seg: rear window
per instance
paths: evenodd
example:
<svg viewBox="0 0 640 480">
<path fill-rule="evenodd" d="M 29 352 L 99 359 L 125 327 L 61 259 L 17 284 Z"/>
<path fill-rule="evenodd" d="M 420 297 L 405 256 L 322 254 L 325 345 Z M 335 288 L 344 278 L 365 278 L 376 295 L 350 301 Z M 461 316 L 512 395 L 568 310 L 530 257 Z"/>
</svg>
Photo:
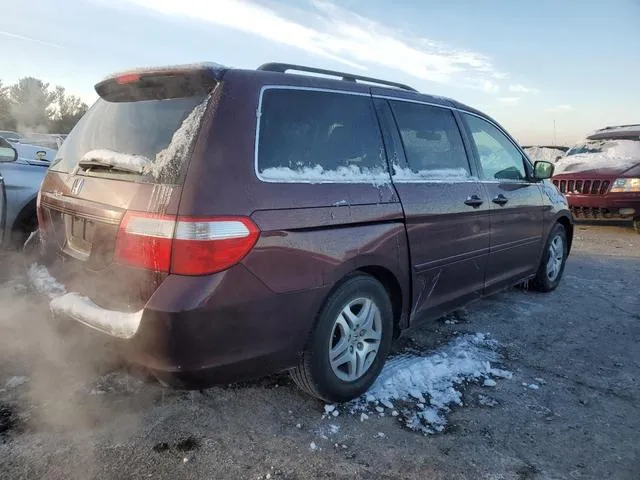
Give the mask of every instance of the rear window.
<svg viewBox="0 0 640 480">
<path fill-rule="evenodd" d="M 471 171 L 460 132 L 452 112 L 447 109 L 408 102 L 392 101 L 391 105 L 401 136 L 408 164 L 408 169 L 404 169 L 394 165 L 395 174 L 393 179 L 398 180 L 464 179 L 471 176 Z"/>
<path fill-rule="evenodd" d="M 329 92 L 287 89 L 268 89 L 263 93 L 260 116 L 257 167 L 260 178 L 267 181 L 284 182 L 383 182 L 390 181 L 380 131 L 370 97 Z"/>
<path fill-rule="evenodd" d="M 197 134 L 207 102 L 207 97 L 203 95 L 189 97 L 125 102 L 110 102 L 100 98 L 80 121 L 65 140 L 50 168 L 51 170 L 70 173 L 80 164 L 82 172 L 86 174 L 107 172 L 133 175 L 150 174 L 157 178 L 164 178 L 174 180 L 189 152 L 194 139 Z"/>
</svg>

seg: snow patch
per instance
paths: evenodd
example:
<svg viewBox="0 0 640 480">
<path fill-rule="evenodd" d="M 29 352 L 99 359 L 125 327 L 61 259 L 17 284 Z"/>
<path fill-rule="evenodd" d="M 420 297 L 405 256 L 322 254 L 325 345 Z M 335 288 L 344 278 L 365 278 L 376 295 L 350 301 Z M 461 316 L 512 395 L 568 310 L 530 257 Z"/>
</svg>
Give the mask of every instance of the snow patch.
<svg viewBox="0 0 640 480">
<path fill-rule="evenodd" d="M 38 264 L 32 264 L 27 271 L 27 276 L 30 282 L 39 293 L 47 296 L 50 298 L 54 298 L 66 293 L 65 287 L 61 284 L 51 275 L 46 267 Z"/>
<path fill-rule="evenodd" d="M 341 166 L 334 170 L 326 170 L 320 165 L 316 165 L 312 167 L 306 166 L 295 169 L 287 167 L 273 167 L 261 170 L 260 176 L 269 181 L 276 181 L 286 183 L 330 183 L 334 182 L 355 183 L 370 183 L 374 185 L 382 185 L 390 183 L 390 178 L 388 173 L 380 169 L 373 170 L 355 165 Z"/>
<path fill-rule="evenodd" d="M 571 148 L 568 155 L 558 160 L 556 164 L 555 173 L 570 173 L 587 171 L 595 169 L 603 169 L 607 168 L 625 171 L 640 163 L 640 141 L 628 140 L 593 140 Z M 571 154 L 572 151 L 585 151 L 585 153 L 579 153 Z"/>
<path fill-rule="evenodd" d="M 143 173 L 152 164 L 151 160 L 144 156 L 121 153 L 107 149 L 96 149 L 88 152 L 83 155 L 78 165 L 89 167 L 92 162 L 102 165 L 113 167 L 118 169 L 135 173 Z"/>
<path fill-rule="evenodd" d="M 394 171 L 393 180 L 401 182 L 424 181 L 456 182 L 461 181 L 467 181 L 472 178 L 466 169 L 462 168 L 439 169 L 433 170 L 423 170 L 415 171 L 409 168 L 402 168 L 396 165 L 393 166 Z"/>
<path fill-rule="evenodd" d="M 98 306 L 87 297 L 76 293 L 69 293 L 52 299 L 50 303 L 51 311 L 55 314 L 66 315 L 78 321 L 98 330 L 120 338 L 129 339 L 136 333 L 142 317 L 142 310 L 132 313 L 121 312 L 108 310 Z"/>
<path fill-rule="evenodd" d="M 28 382 L 29 378 L 25 376 L 12 376 L 7 380 L 5 384 L 5 388 L 10 389 L 15 388 L 24 384 Z"/>
<path fill-rule="evenodd" d="M 185 119 L 180 126 L 174 133 L 171 141 L 168 146 L 156 154 L 155 161 L 147 166 L 144 173 L 151 173 L 155 178 L 159 178 L 164 171 L 174 162 L 176 166 L 181 164 L 175 160 L 183 160 L 187 155 L 195 137 L 198 133 L 211 95 L 209 95 L 198 105 L 193 110 Z"/>
<path fill-rule="evenodd" d="M 565 153 L 563 150 L 549 147 L 531 146 L 532 147 L 523 148 L 528 157 L 533 161 L 545 161 L 550 162 L 555 164 L 557 157 L 564 157 Z"/>
<path fill-rule="evenodd" d="M 483 334 L 467 334 L 459 337 L 430 355 L 420 357 L 413 354 L 402 354 L 388 361 L 377 379 L 365 396 L 352 402 L 351 413 L 360 413 L 361 422 L 368 418 L 367 413 L 379 411 L 378 404 L 395 406 L 400 418 L 408 428 L 427 434 L 443 431 L 448 421 L 445 415 L 453 405 L 462 405 L 462 394 L 458 386 L 466 382 L 479 382 L 488 381 L 487 385 L 496 382 L 489 377 L 508 378 L 513 374 L 504 370 L 492 368 L 491 363 L 500 360 L 496 350 L 498 344 Z"/>
</svg>

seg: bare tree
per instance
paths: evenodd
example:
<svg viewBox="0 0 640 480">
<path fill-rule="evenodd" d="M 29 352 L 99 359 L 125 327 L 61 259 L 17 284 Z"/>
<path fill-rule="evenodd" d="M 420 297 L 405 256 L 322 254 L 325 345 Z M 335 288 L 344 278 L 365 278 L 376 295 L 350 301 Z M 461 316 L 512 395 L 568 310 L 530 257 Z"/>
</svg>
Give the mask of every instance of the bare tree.
<svg viewBox="0 0 640 480">
<path fill-rule="evenodd" d="M 68 133 L 86 112 L 88 108 L 87 104 L 83 102 L 80 98 L 73 95 L 67 95 L 64 88 L 60 86 L 56 86 L 54 93 L 55 97 L 51 121 L 51 131 L 55 133 Z"/>
<path fill-rule="evenodd" d="M 0 80 L 0 128 L 6 130 L 11 130 L 15 129 L 15 121 L 11 113 L 11 104 L 9 98 L 9 91 L 8 87 L 4 86 Z"/>
</svg>

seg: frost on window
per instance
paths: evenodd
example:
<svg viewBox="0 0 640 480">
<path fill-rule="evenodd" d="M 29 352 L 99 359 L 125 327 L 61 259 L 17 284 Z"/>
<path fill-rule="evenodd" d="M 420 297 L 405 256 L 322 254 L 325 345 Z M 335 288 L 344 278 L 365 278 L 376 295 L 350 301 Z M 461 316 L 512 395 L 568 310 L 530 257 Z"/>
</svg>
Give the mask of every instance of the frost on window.
<svg viewBox="0 0 640 480">
<path fill-rule="evenodd" d="M 412 103 L 396 101 L 391 104 L 400 132 L 407 162 L 407 166 L 394 165 L 394 181 L 418 181 L 422 180 L 437 181 L 463 181 L 471 177 L 469 165 L 460 132 L 452 113 L 447 109 Z"/>
<path fill-rule="evenodd" d="M 389 180 L 382 142 L 370 99 L 365 96 L 339 94 L 328 92 L 280 89 L 271 89 L 264 92 L 261 112 L 258 151 L 258 170 L 262 179 L 281 182 L 360 182 L 383 183 Z"/>
</svg>

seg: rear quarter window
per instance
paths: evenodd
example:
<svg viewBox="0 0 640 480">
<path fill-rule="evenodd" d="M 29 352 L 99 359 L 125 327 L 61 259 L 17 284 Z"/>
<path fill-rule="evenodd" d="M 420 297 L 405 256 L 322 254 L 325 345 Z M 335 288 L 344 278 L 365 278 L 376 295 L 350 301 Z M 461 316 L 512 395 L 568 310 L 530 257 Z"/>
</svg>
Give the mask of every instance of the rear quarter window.
<svg viewBox="0 0 640 480">
<path fill-rule="evenodd" d="M 308 90 L 270 88 L 263 90 L 258 140 L 257 171 L 260 180 L 275 182 L 300 182 L 311 183 L 334 182 L 385 182 L 390 180 L 380 132 L 370 96 Z"/>
</svg>

